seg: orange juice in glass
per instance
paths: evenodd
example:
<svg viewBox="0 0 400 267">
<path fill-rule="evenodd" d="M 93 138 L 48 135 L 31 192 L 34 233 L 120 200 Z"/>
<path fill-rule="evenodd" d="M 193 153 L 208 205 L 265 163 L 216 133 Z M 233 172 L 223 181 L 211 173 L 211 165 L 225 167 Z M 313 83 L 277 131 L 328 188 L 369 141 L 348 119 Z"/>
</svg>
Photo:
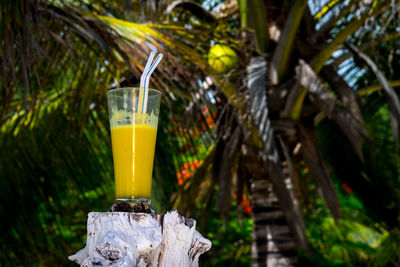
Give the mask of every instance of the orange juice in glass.
<svg viewBox="0 0 400 267">
<path fill-rule="evenodd" d="M 134 204 L 144 202 L 150 204 L 151 194 L 152 174 L 158 121 L 161 92 L 150 88 L 148 93 L 147 110 L 143 114 L 139 108 L 139 88 L 120 88 L 108 91 L 107 97 L 110 120 L 111 136 L 114 166 L 115 182 L 115 193 L 116 201 L 122 201 Z"/>
</svg>

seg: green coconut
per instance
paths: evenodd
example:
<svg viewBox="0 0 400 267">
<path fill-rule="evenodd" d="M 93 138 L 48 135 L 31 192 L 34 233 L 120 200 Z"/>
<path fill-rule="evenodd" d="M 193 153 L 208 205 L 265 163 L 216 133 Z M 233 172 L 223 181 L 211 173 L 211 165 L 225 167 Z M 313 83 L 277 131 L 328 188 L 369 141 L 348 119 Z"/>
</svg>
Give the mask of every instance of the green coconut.
<svg viewBox="0 0 400 267">
<path fill-rule="evenodd" d="M 210 48 L 208 55 L 208 62 L 209 66 L 214 70 L 216 74 L 224 74 L 228 72 L 230 70 L 237 66 L 238 62 L 238 58 L 236 52 L 228 46 L 219 44 L 216 44 Z"/>
</svg>

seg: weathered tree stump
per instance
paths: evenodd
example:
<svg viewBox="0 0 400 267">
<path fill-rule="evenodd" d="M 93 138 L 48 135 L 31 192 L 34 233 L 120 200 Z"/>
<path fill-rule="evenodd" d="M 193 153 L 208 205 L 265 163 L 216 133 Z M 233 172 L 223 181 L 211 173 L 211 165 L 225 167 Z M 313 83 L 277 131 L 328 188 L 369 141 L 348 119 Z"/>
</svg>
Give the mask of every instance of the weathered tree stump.
<svg viewBox="0 0 400 267">
<path fill-rule="evenodd" d="M 86 247 L 75 254 L 69 257 L 69 259 L 76 262 L 82 266 L 198 266 L 198 259 L 201 254 L 207 251 L 211 248 L 211 242 L 207 239 L 203 238 L 201 234 L 195 230 L 196 221 L 192 219 L 187 219 L 178 214 L 175 210 L 162 216 L 146 213 L 120 212 L 92 212 L 88 214 L 87 231 L 87 240 Z"/>
</svg>

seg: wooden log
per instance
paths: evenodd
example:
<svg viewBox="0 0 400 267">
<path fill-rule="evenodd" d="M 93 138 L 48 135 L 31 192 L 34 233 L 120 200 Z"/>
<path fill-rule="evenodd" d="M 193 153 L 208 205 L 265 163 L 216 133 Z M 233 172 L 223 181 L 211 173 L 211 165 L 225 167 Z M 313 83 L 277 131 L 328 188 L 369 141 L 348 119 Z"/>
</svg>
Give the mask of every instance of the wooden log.
<svg viewBox="0 0 400 267">
<path fill-rule="evenodd" d="M 76 262 L 82 266 L 198 266 L 198 259 L 201 254 L 207 251 L 211 248 L 211 242 L 207 239 L 203 238 L 201 234 L 195 230 L 196 224 L 196 220 L 184 218 L 175 211 L 172 211 L 162 216 L 154 214 L 127 212 L 91 212 L 88 214 L 86 247 L 73 255 L 69 256 L 69 259 Z"/>
</svg>

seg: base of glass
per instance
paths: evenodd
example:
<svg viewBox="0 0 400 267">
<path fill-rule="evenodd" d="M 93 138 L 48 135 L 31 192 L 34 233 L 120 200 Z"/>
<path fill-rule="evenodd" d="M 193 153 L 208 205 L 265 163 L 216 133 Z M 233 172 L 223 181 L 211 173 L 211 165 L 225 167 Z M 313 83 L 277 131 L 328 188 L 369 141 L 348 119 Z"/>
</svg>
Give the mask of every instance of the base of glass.
<svg viewBox="0 0 400 267">
<path fill-rule="evenodd" d="M 150 206 L 151 204 L 151 199 L 145 198 L 116 198 L 115 201 L 118 202 L 123 202 L 128 203 L 133 207 L 138 204 L 144 204 Z"/>
</svg>

